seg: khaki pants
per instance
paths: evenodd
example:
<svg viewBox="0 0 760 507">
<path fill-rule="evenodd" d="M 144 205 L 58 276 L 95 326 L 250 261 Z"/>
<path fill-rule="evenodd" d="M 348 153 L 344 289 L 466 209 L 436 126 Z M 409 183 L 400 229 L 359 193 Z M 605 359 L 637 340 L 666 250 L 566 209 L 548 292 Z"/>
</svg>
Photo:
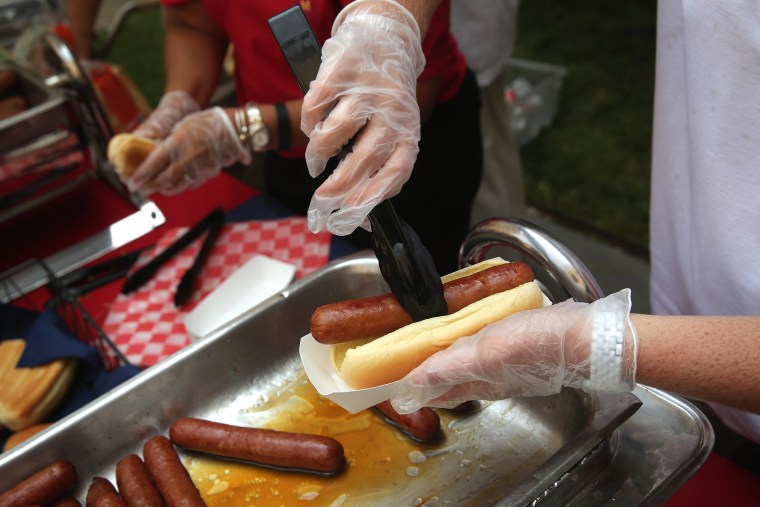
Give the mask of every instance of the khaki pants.
<svg viewBox="0 0 760 507">
<path fill-rule="evenodd" d="M 473 205 L 470 221 L 471 225 L 491 217 L 524 217 L 525 201 L 522 169 L 518 143 L 510 125 L 511 110 L 505 100 L 503 91 L 506 84 L 506 68 L 488 87 L 480 88 L 481 98 L 481 124 L 484 160 L 482 181 Z"/>
</svg>

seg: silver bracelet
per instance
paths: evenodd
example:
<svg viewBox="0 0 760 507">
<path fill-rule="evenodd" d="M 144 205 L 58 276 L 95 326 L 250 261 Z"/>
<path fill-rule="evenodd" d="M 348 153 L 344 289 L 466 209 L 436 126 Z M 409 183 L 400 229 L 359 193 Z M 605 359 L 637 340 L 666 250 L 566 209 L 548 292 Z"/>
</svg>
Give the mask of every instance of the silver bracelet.
<svg viewBox="0 0 760 507">
<path fill-rule="evenodd" d="M 234 113 L 235 125 L 239 140 L 241 144 L 248 152 L 252 154 L 252 148 L 250 144 L 250 126 L 247 119 L 247 116 L 243 108 L 237 108 Z"/>
<path fill-rule="evenodd" d="M 250 148 L 254 152 L 259 152 L 266 151 L 268 148 L 270 137 L 267 126 L 264 124 L 260 108 L 254 103 L 247 103 L 244 108 L 245 121 Z"/>
</svg>

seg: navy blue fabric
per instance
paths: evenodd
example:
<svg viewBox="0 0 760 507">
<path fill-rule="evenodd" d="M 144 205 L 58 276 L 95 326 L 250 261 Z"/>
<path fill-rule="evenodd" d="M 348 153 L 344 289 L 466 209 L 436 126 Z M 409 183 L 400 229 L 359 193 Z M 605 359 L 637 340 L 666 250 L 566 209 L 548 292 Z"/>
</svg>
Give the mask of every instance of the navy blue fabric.
<svg viewBox="0 0 760 507">
<path fill-rule="evenodd" d="M 17 364 L 18 367 L 34 367 L 64 357 L 79 359 L 76 376 L 67 394 L 52 414 L 47 418 L 46 422 L 56 421 L 75 411 L 138 373 L 139 368 L 129 365 L 106 372 L 96 348 L 81 342 L 70 330 L 54 309 L 48 309 L 42 312 L 35 312 L 10 305 L 0 305 L 0 336 L 2 340 L 21 338 L 26 341 L 26 347 Z M 0 433 L 0 446 L 12 434 L 4 428 Z"/>
</svg>

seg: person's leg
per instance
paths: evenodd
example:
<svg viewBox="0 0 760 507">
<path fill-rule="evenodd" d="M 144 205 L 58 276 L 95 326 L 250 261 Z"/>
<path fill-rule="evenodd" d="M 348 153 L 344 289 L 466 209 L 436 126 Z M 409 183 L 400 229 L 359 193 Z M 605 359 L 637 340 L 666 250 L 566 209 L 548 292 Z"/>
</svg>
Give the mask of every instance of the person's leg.
<svg viewBox="0 0 760 507">
<path fill-rule="evenodd" d="M 457 269 L 459 247 L 469 228 L 469 219 L 473 200 L 480 182 L 482 170 L 482 147 L 479 118 L 479 98 L 477 85 L 473 75 L 469 72 L 459 92 L 454 99 L 436 106 L 430 117 L 422 126 L 420 150 L 411 178 L 393 200 L 400 216 L 413 227 L 433 257 L 440 273 L 445 274 Z"/>
</svg>

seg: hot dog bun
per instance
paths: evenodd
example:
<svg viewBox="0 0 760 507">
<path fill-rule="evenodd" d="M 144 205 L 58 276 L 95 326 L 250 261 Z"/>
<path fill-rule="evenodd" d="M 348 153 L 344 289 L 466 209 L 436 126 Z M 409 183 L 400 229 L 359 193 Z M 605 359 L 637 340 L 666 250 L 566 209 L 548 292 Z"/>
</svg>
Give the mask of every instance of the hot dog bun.
<svg viewBox="0 0 760 507">
<path fill-rule="evenodd" d="M 479 300 L 454 313 L 413 323 L 376 339 L 360 340 L 332 345 L 333 364 L 340 377 L 353 388 L 361 389 L 373 387 L 399 380 L 433 354 L 448 347 L 461 337 L 474 334 L 486 326 L 521 311 L 538 308 L 543 305 L 543 296 L 537 283 L 533 281 Z M 444 282 L 505 262 L 501 259 L 491 259 L 443 277 Z"/>
<path fill-rule="evenodd" d="M 77 369 L 77 360 L 72 358 L 60 359 L 35 367 L 16 367 L 26 347 L 26 341 L 21 339 L 11 339 L 0 342 L 0 425 L 16 431 L 40 422 L 46 418 L 65 396 L 75 376 Z"/>
<path fill-rule="evenodd" d="M 131 176 L 158 144 L 158 141 L 128 133 L 122 133 L 112 137 L 108 145 L 108 157 L 109 161 L 120 175 L 126 177 Z"/>
</svg>

